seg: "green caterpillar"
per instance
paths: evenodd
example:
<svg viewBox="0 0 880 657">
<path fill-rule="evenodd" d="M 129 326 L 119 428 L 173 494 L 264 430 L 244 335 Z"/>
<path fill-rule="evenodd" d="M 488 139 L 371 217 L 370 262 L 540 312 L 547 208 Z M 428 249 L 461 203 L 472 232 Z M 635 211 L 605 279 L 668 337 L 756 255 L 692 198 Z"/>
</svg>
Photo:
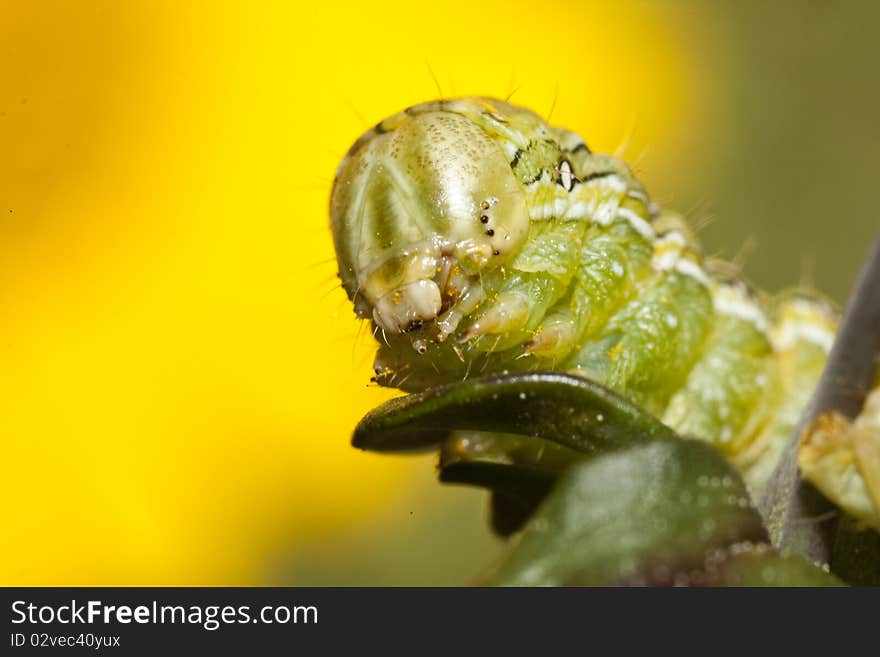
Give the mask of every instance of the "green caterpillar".
<svg viewBox="0 0 880 657">
<path fill-rule="evenodd" d="M 760 493 L 817 381 L 833 341 L 837 318 L 829 304 L 813 292 L 793 291 L 770 298 L 752 292 L 726 265 L 704 261 L 698 243 L 682 217 L 659 210 L 627 166 L 614 156 L 593 153 L 575 133 L 551 126 L 531 111 L 489 98 L 467 98 L 419 104 L 381 122 L 357 140 L 339 166 L 331 195 L 330 215 L 340 278 L 358 316 L 372 321 L 379 346 L 375 364 L 375 381 L 411 392 L 481 374 L 543 370 L 569 371 L 593 379 L 646 408 L 678 432 L 712 442 L 739 466 L 754 494 Z M 880 499 L 873 497 L 860 516 L 880 524 Z"/>
</svg>

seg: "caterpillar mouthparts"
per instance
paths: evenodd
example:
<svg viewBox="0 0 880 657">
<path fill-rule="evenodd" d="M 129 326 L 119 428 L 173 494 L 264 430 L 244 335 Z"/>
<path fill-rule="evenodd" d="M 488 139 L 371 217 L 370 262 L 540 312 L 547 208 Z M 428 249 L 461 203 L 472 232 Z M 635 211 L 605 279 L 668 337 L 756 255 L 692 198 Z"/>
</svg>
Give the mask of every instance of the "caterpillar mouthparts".
<svg viewBox="0 0 880 657">
<path fill-rule="evenodd" d="M 678 432 L 712 442 L 739 466 L 754 494 L 760 493 L 819 377 L 835 334 L 837 318 L 829 303 L 814 292 L 795 290 L 771 298 L 754 293 L 723 265 L 704 261 L 698 242 L 682 217 L 657 209 L 624 161 L 591 151 L 577 134 L 550 125 L 530 110 L 489 98 L 463 98 L 418 104 L 379 123 L 355 142 L 338 168 L 331 195 L 330 218 L 341 281 L 359 317 L 372 321 L 379 346 L 374 367 L 376 382 L 412 392 L 482 374 L 540 370 L 566 371 L 591 378 L 646 408 Z"/>
</svg>

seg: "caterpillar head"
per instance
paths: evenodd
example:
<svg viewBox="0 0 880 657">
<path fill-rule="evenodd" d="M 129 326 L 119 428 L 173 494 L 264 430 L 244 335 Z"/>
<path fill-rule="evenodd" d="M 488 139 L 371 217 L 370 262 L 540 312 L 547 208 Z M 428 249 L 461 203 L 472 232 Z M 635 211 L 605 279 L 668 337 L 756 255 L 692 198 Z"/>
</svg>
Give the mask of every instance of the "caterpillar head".
<svg viewBox="0 0 880 657">
<path fill-rule="evenodd" d="M 613 231 L 619 221 L 630 222 L 638 241 L 653 233 L 648 223 L 648 198 L 625 164 L 616 158 L 592 153 L 576 134 L 551 126 L 532 111 L 486 98 L 464 98 L 419 104 L 380 123 L 355 142 L 338 169 L 331 196 L 331 222 L 340 276 L 358 317 L 372 320 L 380 344 L 374 367 L 378 383 L 411 391 L 467 377 L 469 373 L 526 370 L 559 362 L 576 348 L 586 322 L 582 302 L 572 313 L 557 305 L 573 299 L 580 249 L 591 224 Z"/>
<path fill-rule="evenodd" d="M 410 332 L 436 319 L 438 323 L 437 337 L 442 341 L 456 322 L 452 310 L 476 286 L 482 276 L 501 265 L 519 250 L 528 233 L 529 216 L 524 192 L 512 171 L 509 159 L 480 121 L 450 108 L 450 103 L 441 102 L 412 108 L 377 125 L 356 142 L 339 167 L 332 191 L 330 213 L 340 277 L 359 317 L 372 319 L 377 327 L 390 335 Z"/>
</svg>

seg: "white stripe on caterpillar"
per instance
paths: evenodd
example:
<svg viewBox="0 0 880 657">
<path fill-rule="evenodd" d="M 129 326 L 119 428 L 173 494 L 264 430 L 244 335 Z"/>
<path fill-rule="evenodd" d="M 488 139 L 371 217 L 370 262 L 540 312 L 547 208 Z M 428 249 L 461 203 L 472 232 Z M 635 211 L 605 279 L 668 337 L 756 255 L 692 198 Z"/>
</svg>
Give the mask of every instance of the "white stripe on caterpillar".
<svg viewBox="0 0 880 657">
<path fill-rule="evenodd" d="M 703 285 L 708 288 L 711 286 L 709 279 L 702 268 L 699 264 L 687 258 L 680 258 L 675 265 L 675 270 L 680 273 L 689 276 Z"/>
<path fill-rule="evenodd" d="M 748 299 L 735 288 L 729 285 L 718 285 L 714 297 L 714 309 L 720 314 L 735 317 L 753 324 L 760 332 L 767 334 L 769 324 L 763 311 L 754 303 Z"/>
<path fill-rule="evenodd" d="M 621 207 L 617 210 L 617 214 L 627 220 L 633 228 L 649 241 L 653 241 L 655 238 L 655 233 L 649 222 L 630 209 Z"/>
<path fill-rule="evenodd" d="M 773 335 L 774 348 L 778 351 L 782 351 L 791 347 L 800 340 L 804 340 L 813 343 L 826 352 L 830 352 L 834 339 L 834 332 L 821 324 L 804 320 L 786 320 L 779 325 Z"/>
</svg>

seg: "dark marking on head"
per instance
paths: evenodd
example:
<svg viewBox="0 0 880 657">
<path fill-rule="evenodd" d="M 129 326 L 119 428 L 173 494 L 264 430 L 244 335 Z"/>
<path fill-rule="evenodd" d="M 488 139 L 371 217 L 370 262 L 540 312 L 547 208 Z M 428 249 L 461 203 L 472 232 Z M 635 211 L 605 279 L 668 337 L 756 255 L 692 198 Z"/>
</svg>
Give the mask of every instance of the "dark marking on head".
<svg viewBox="0 0 880 657">
<path fill-rule="evenodd" d="M 543 177 L 546 172 L 545 168 L 540 168 L 538 173 L 530 178 L 523 180 L 524 184 L 529 185 L 533 184 L 539 181 Z"/>
<path fill-rule="evenodd" d="M 517 149 L 515 153 L 513 158 L 510 163 L 510 168 L 515 169 L 519 163 L 520 159 L 523 154 L 523 149 Z"/>
<path fill-rule="evenodd" d="M 586 183 L 596 179 L 598 179 L 614 175 L 616 175 L 616 171 L 608 170 L 610 171 L 596 172 L 592 173 L 587 176 L 581 180 L 582 183 Z"/>
</svg>

